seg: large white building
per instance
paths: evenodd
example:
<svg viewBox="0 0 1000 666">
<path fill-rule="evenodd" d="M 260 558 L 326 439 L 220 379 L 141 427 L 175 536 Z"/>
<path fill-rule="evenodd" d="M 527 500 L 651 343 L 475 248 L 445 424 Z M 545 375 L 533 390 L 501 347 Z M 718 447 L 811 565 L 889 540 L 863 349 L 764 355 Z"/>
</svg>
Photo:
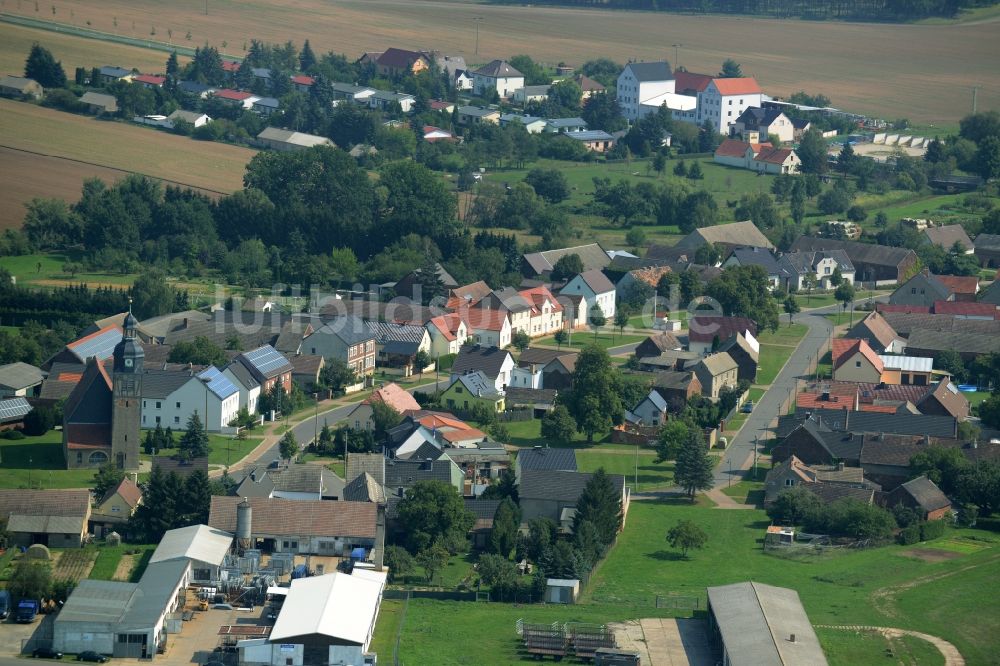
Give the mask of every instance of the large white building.
<svg viewBox="0 0 1000 666">
<path fill-rule="evenodd" d="M 491 89 L 496 91 L 500 98 L 505 99 L 511 97 L 515 91 L 524 87 L 525 81 L 524 75 L 504 60 L 494 60 L 482 67 L 472 72 L 473 88 L 475 94 L 481 96 Z"/>
<path fill-rule="evenodd" d="M 714 78 L 697 97 L 697 121 L 699 125 L 708 120 L 719 134 L 729 134 L 729 129 L 748 107 L 760 107 L 762 99 L 762 91 L 754 78 L 749 77 L 741 78 Z"/>
<path fill-rule="evenodd" d="M 560 295 L 578 295 L 582 297 L 585 305 L 581 309 L 586 312 L 586 320 L 590 321 L 591 314 L 595 305 L 599 306 L 608 324 L 612 323 L 616 310 L 615 304 L 616 293 L 614 284 L 606 277 L 602 271 L 595 269 L 581 273 L 570 280 L 560 291 Z"/>
<path fill-rule="evenodd" d="M 632 122 L 641 118 L 640 107 L 644 101 L 675 93 L 675 84 L 670 65 L 665 61 L 658 62 L 637 62 L 627 64 L 617 80 L 617 101 L 625 118 Z"/>
<path fill-rule="evenodd" d="M 386 573 L 356 568 L 351 575 L 339 573 L 296 579 L 291 584 L 269 637 L 238 641 L 240 663 L 279 666 L 341 666 L 345 665 L 362 666 L 376 663 L 369 650 L 386 582 Z"/>
<path fill-rule="evenodd" d="M 234 383 L 214 366 L 196 374 L 189 371 L 168 371 L 152 370 L 144 373 L 140 424 L 142 428 L 169 427 L 175 430 L 185 428 L 189 418 L 196 412 L 210 432 L 228 433 L 233 431 L 229 424 L 237 414 L 240 407 L 240 391 Z"/>
</svg>

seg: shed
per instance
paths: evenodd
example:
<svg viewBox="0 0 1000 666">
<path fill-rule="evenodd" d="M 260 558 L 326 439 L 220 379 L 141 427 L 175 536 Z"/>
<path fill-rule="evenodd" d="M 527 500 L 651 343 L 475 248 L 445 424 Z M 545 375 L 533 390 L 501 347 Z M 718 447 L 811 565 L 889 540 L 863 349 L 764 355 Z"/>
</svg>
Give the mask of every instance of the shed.
<svg viewBox="0 0 1000 666">
<path fill-rule="evenodd" d="M 571 604 L 575 603 L 580 590 L 580 581 L 577 579 L 551 579 L 546 579 L 545 602 L 550 603 L 554 603 Z"/>
</svg>

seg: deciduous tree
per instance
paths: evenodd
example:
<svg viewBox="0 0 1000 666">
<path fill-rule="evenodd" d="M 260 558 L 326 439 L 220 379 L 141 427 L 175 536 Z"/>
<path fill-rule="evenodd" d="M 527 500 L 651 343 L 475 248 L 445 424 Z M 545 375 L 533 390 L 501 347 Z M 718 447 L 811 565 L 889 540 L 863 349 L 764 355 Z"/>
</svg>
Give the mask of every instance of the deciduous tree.
<svg viewBox="0 0 1000 666">
<path fill-rule="evenodd" d="M 682 551 L 682 555 L 686 560 L 689 550 L 699 550 L 703 548 L 708 540 L 708 535 L 696 524 L 692 521 L 688 520 L 681 520 L 673 527 L 668 532 L 666 538 L 671 547 Z"/>
</svg>

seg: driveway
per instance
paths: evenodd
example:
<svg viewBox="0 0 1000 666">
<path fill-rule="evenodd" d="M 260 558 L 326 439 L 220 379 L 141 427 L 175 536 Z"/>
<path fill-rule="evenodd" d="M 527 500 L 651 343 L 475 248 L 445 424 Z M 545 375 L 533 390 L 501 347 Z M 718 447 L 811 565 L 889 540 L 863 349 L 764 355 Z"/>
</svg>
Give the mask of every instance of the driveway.
<svg viewBox="0 0 1000 666">
<path fill-rule="evenodd" d="M 714 650 L 709 639 L 707 621 L 700 619 L 678 618 L 651 618 L 609 625 L 614 632 L 618 645 L 621 649 L 639 652 L 641 666 L 714 666 L 717 662 Z"/>
</svg>

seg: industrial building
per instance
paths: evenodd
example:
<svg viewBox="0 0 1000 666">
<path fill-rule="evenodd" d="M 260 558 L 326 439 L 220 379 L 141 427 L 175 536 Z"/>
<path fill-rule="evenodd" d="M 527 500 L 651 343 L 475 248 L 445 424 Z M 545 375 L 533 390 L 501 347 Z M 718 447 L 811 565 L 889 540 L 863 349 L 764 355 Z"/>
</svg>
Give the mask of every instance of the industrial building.
<svg viewBox="0 0 1000 666">
<path fill-rule="evenodd" d="M 796 591 L 753 582 L 744 582 L 729 585 L 707 588 L 710 630 L 712 635 L 721 645 L 723 655 L 722 666 L 824 666 L 827 661 Z"/>
<path fill-rule="evenodd" d="M 185 602 L 184 592 L 189 584 L 200 582 L 216 584 L 229 573 L 222 567 L 230 551 L 234 535 L 200 525 L 167 531 L 138 583 L 83 579 L 73 591 L 53 623 L 53 648 L 62 652 L 73 653 L 89 650 L 116 657 L 151 658 L 165 646 L 167 634 L 180 633 L 182 621 L 181 612 Z M 236 575 L 233 580 L 241 585 L 243 579 Z"/>
<path fill-rule="evenodd" d="M 358 666 L 375 664 L 375 656 L 368 652 L 386 582 L 386 573 L 356 568 L 351 575 L 336 573 L 293 580 L 268 638 L 243 639 L 237 643 L 241 665 L 248 666 Z"/>
</svg>

